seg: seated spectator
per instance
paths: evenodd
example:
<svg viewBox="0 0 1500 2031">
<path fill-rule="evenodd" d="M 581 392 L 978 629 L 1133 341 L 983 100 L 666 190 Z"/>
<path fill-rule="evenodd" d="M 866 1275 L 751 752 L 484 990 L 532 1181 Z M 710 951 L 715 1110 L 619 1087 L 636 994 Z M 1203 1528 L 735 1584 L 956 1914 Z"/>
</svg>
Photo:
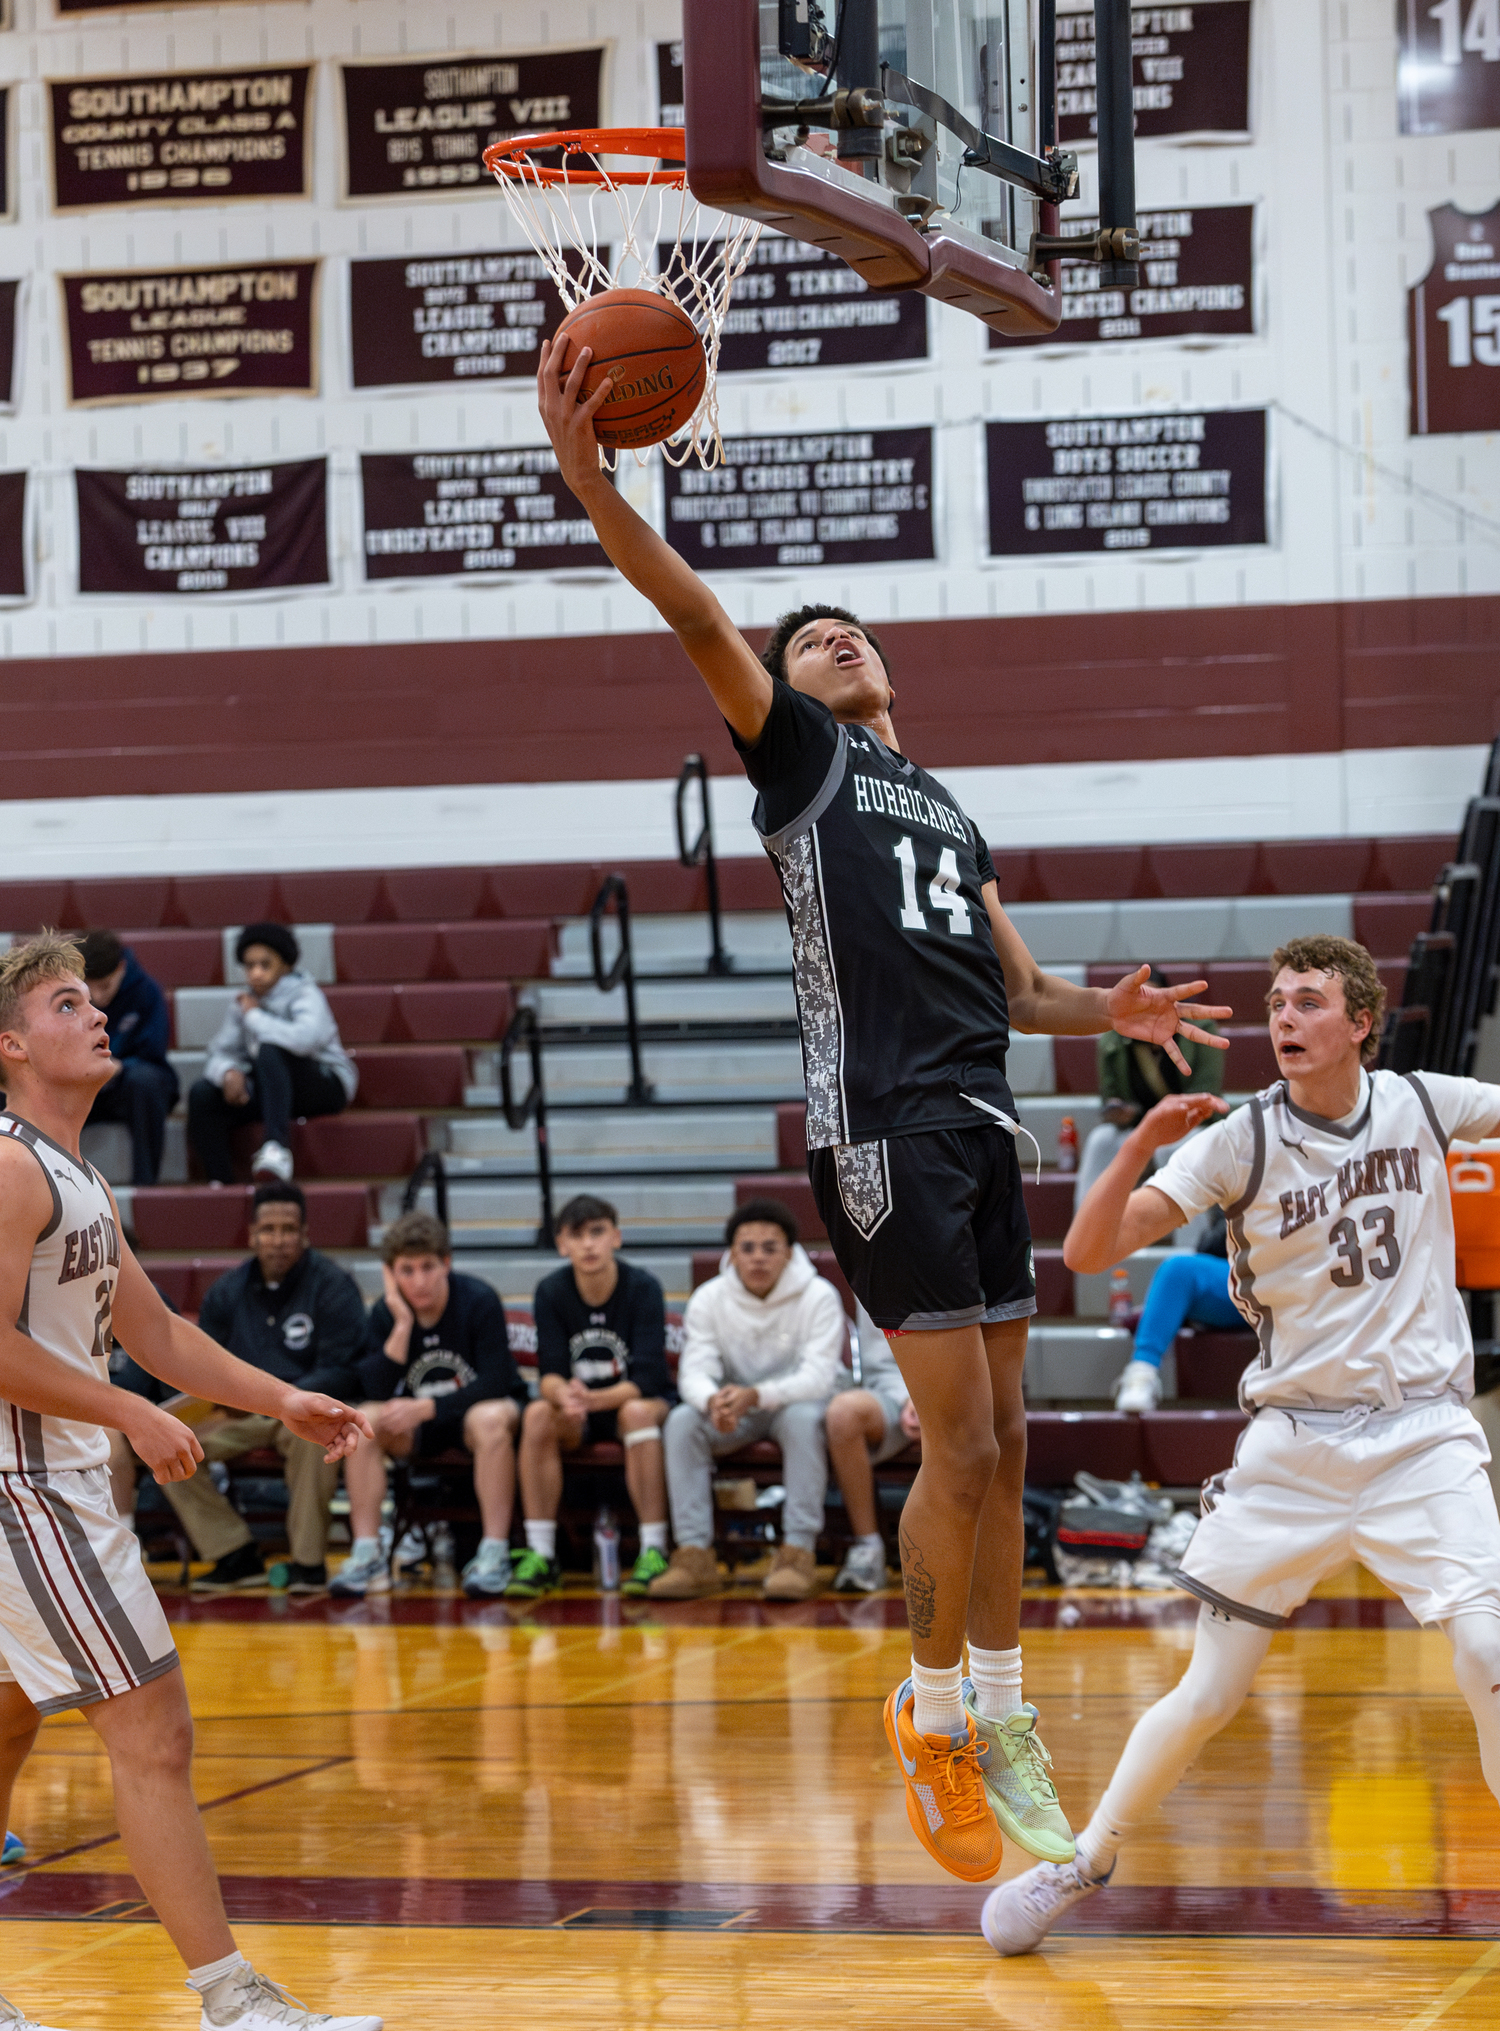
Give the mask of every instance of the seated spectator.
<svg viewBox="0 0 1500 2031">
<path fill-rule="evenodd" d="M 1097 1039 L 1098 1088 L 1101 1104 L 1101 1119 L 1088 1136 L 1082 1149 L 1074 1191 L 1075 1212 L 1141 1117 L 1161 1099 L 1180 1092 L 1222 1093 L 1224 1051 L 1180 1035 L 1175 1041 L 1191 1069 L 1184 1075 L 1163 1047 L 1109 1033 Z M 1150 1169 L 1160 1168 L 1172 1152 L 1168 1149 L 1155 1153 Z M 1152 969 L 1151 983 L 1162 988 L 1169 984 L 1159 969 Z M 1199 1026 L 1210 1034 L 1217 1034 L 1218 1024 L 1206 1019 Z"/>
<path fill-rule="evenodd" d="M 1135 1333 L 1133 1355 L 1116 1382 L 1115 1410 L 1139 1415 L 1156 1409 L 1161 1397 L 1161 1362 L 1184 1324 L 1190 1322 L 1219 1329 L 1243 1328 L 1246 1322 L 1230 1299 L 1226 1220 L 1222 1207 L 1214 1207 L 1195 1251 L 1184 1248 L 1168 1257 L 1157 1266 Z"/>
<path fill-rule="evenodd" d="M 640 1595 L 667 1567 L 667 1500 L 660 1439 L 671 1396 L 665 1348 L 665 1305 L 662 1287 L 651 1273 L 617 1258 L 622 1241 L 615 1208 L 600 1198 L 579 1194 L 557 1216 L 557 1247 L 568 1263 L 542 1280 L 533 1296 L 540 1394 L 525 1412 L 519 1465 L 526 1543 L 506 1593 L 512 1598 L 537 1598 L 561 1583 L 555 1536 L 563 1483 L 562 1457 L 584 1444 L 619 1439 L 624 1449 L 625 1482 L 639 1525 L 640 1553 L 621 1591 Z"/>
<path fill-rule="evenodd" d="M 382 1241 L 383 1298 L 370 1310 L 360 1377 L 374 1438 L 361 1440 L 344 1464 L 353 1547 L 330 1592 L 353 1597 L 390 1590 L 390 1561 L 380 1543 L 381 1514 L 387 1487 L 387 1460 L 429 1460 L 453 1448 L 465 1448 L 472 1458 L 475 1493 L 481 1512 L 482 1541 L 461 1575 L 465 1592 L 473 1597 L 503 1595 L 510 1576 L 510 1535 L 515 1484 L 515 1440 L 528 1394 L 510 1350 L 503 1305 L 489 1283 L 452 1269 L 449 1236 L 441 1220 L 416 1210 L 393 1221 Z"/>
<path fill-rule="evenodd" d="M 825 1424 L 828 1454 L 844 1500 L 852 1540 L 843 1565 L 833 1583 L 834 1591 L 874 1592 L 886 1583 L 886 1546 L 879 1528 L 873 1468 L 902 1452 L 921 1435 L 919 1419 L 886 1338 L 861 1305 L 856 1314 L 856 1373 L 839 1388 L 826 1407 Z"/>
<path fill-rule="evenodd" d="M 87 1123 L 124 1123 L 131 1133 L 132 1185 L 154 1186 L 160 1173 L 166 1118 L 179 1097 L 179 1079 L 167 1056 L 171 1026 L 165 994 L 113 932 L 96 928 L 78 941 L 91 1001 L 105 1011 L 110 1048 L 118 1069 L 93 1102 Z"/>
<path fill-rule="evenodd" d="M 122 1521 L 133 1526 L 137 1504 L 137 1487 L 142 1464 L 122 1432 L 106 1427 L 106 1435 L 110 1444 L 109 1474 L 112 1498 L 116 1512 Z M 107 1362 L 110 1383 L 158 1405 L 177 1394 L 174 1388 L 139 1366 L 116 1340 Z M 169 1312 L 176 1312 L 177 1308 L 167 1294 L 157 1289 Z"/>
<path fill-rule="evenodd" d="M 210 1046 L 203 1076 L 191 1087 L 188 1103 L 188 1141 L 207 1179 L 226 1184 L 233 1179 L 232 1130 L 251 1121 L 262 1123 L 263 1141 L 251 1161 L 252 1176 L 292 1178 L 291 1121 L 339 1113 L 352 1101 L 357 1087 L 357 1072 L 341 1043 L 334 1016 L 320 988 L 298 967 L 299 947 L 293 932 L 278 923 L 256 923 L 243 928 L 234 953 L 244 972 L 247 987 L 230 1006 Z"/>
<path fill-rule="evenodd" d="M 805 1600 L 817 1590 L 815 1548 L 823 1523 L 828 1464 L 823 1431 L 825 1406 L 839 1384 L 847 1326 L 839 1293 L 816 1270 L 797 1241 L 796 1219 L 780 1201 L 748 1201 L 730 1216 L 720 1274 L 694 1291 L 685 1315 L 685 1342 L 678 1373 L 679 1402 L 666 1423 L 666 1464 L 676 1545 L 668 1572 L 651 1584 L 650 1595 L 662 1599 L 697 1598 L 721 1586 L 714 1546 L 712 1482 L 714 1460 L 764 1438 L 781 1447 L 785 1492 L 782 1538 L 762 1590 L 766 1599 Z"/>
<path fill-rule="evenodd" d="M 361 1400 L 358 1365 L 365 1334 L 365 1309 L 357 1287 L 345 1270 L 309 1245 L 305 1199 L 295 1183 L 266 1183 L 254 1191 L 249 1260 L 214 1283 L 205 1294 L 198 1322 L 205 1333 L 240 1358 L 298 1388 L 324 1393 L 353 1405 Z M 338 1468 L 325 1462 L 322 1447 L 299 1438 L 272 1417 L 224 1410 L 194 1428 L 205 1457 L 190 1480 L 165 1484 L 164 1491 L 199 1556 L 215 1563 L 194 1590 L 219 1591 L 256 1583 L 264 1577 L 264 1563 L 247 1524 L 213 1483 L 209 1464 L 273 1445 L 283 1458 L 288 1489 L 289 1591 L 310 1592 L 324 1588 L 329 1504 L 337 1486 Z"/>
</svg>

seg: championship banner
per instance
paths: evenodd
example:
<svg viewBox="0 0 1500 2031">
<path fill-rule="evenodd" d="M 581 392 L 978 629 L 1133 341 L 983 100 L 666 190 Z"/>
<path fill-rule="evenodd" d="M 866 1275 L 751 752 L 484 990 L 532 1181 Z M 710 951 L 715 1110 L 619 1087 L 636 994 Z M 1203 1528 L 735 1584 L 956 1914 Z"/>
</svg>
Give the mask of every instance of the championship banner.
<svg viewBox="0 0 1500 2031">
<path fill-rule="evenodd" d="M 61 81 L 50 83 L 54 209 L 111 206 L 310 196 L 307 106 L 310 65 L 273 69 L 192 72 Z"/>
<path fill-rule="evenodd" d="M 1266 416 L 1263 409 L 987 424 L 990 556 L 1038 556 L 1056 553 L 1262 544 L 1266 542 Z"/>
<path fill-rule="evenodd" d="M 609 570 L 608 560 L 581 505 L 561 480 L 552 448 L 438 453 L 367 454 L 361 457 L 365 577 L 370 580 L 463 576 L 472 573 Z"/>
<path fill-rule="evenodd" d="M 18 403 L 17 364 L 18 312 L 21 284 L 16 280 L 0 280 L 0 410 L 13 410 Z"/>
<path fill-rule="evenodd" d="M 1409 293 L 1408 316 L 1411 436 L 1500 430 L 1500 205 L 1481 215 L 1468 214 L 1451 205 L 1428 212 L 1434 244 L 1434 264 Z"/>
<path fill-rule="evenodd" d="M 1399 46 L 1398 89 L 1401 133 L 1409 135 L 1429 135 L 1500 127 L 1500 7 L 1495 0 L 1397 0 Z"/>
<path fill-rule="evenodd" d="M 345 134 L 344 200 L 404 197 L 487 187 L 498 197 L 481 157 L 490 145 L 518 134 L 599 126 L 604 47 L 588 47 L 513 56 L 479 56 L 395 63 L 341 65 Z"/>
<path fill-rule="evenodd" d="M 133 14 L 149 10 L 159 12 L 164 4 L 186 4 L 186 0 L 54 0 L 58 13 L 63 16 L 109 11 Z M 5 25 L 9 25 L 8 17 Z"/>
<path fill-rule="evenodd" d="M 1097 264 L 1068 262 L 1062 266 L 1062 323 L 1054 333 L 1011 338 L 990 333 L 989 350 L 1190 336 L 1228 336 L 1254 332 L 1253 244 L 1254 206 L 1243 205 L 1139 213 L 1142 282 L 1131 290 L 1101 287 Z M 1093 236 L 1099 220 L 1067 218 L 1062 229 Z"/>
<path fill-rule="evenodd" d="M 712 470 L 665 465 L 666 539 L 698 570 L 748 570 L 807 565 L 846 565 L 932 559 L 935 555 L 932 509 L 932 431 L 924 428 L 725 439 L 723 466 Z"/>
<path fill-rule="evenodd" d="M 263 592 L 328 583 L 326 459 L 263 467 L 170 472 L 79 470 L 75 473 L 79 532 L 79 587 L 81 594 L 142 595 Z"/>
<path fill-rule="evenodd" d="M 1191 5 L 1133 7 L 1133 96 L 1136 139 L 1192 135 L 1249 135 L 1249 116 L 1251 0 L 1195 0 Z M 1098 140 L 1095 21 L 1091 0 L 1071 0 L 1068 12 L 1059 7 L 1056 22 L 1058 140 L 1065 146 Z"/>
<path fill-rule="evenodd" d="M 683 127 L 685 118 L 682 44 L 680 40 L 656 44 L 658 104 L 659 124 L 664 127 Z"/>
<path fill-rule="evenodd" d="M 765 230 L 754 247 L 746 271 L 733 285 L 732 303 L 724 323 L 719 362 L 720 374 L 792 367 L 848 366 L 928 357 L 927 299 L 914 292 L 872 294 L 865 279 L 840 259 L 817 247 Z M 658 271 L 671 283 L 674 247 L 664 244 L 657 248 Z"/>
<path fill-rule="evenodd" d="M 390 386 L 535 375 L 540 341 L 553 336 L 567 309 L 542 260 L 532 252 L 519 252 L 355 261 L 350 264 L 352 377 L 355 387 Z"/>
<path fill-rule="evenodd" d="M 9 86 L 0 87 L 0 220 L 9 221 L 15 216 L 15 196 L 11 171 L 12 140 L 11 105 L 12 95 Z M 8 15 L 3 22 L 4 27 L 10 27 Z"/>
<path fill-rule="evenodd" d="M 316 392 L 315 303 L 317 260 L 245 266 L 61 276 L 69 347 L 70 401 L 75 405 L 167 397 Z"/>
<path fill-rule="evenodd" d="M 0 602 L 21 603 L 29 599 L 27 523 L 27 472 L 0 472 Z"/>
</svg>

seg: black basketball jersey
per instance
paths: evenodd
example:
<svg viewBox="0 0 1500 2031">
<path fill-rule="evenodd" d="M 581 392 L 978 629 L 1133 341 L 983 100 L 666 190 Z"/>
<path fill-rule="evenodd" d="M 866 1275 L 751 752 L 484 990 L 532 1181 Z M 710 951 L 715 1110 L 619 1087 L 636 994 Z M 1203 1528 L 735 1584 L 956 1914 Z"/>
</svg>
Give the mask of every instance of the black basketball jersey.
<svg viewBox="0 0 1500 2031">
<path fill-rule="evenodd" d="M 1014 1115 L 1015 1107 L 1005 1076 L 1008 1016 L 1003 976 L 981 890 L 995 875 L 987 846 L 944 786 L 864 728 L 839 726 L 826 706 L 778 681 L 766 727 L 753 747 L 736 740 L 757 796 L 752 819 L 778 872 L 792 932 L 810 1148 L 994 1122 L 964 1094 Z"/>
</svg>

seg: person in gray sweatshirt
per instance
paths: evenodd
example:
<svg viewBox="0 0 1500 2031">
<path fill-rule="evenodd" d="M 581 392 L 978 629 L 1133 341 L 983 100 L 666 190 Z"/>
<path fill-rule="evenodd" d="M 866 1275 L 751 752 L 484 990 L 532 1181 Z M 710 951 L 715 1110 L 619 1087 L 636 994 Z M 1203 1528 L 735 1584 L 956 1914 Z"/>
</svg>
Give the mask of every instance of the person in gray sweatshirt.
<svg viewBox="0 0 1500 2031">
<path fill-rule="evenodd" d="M 357 1071 L 343 1047 L 331 1009 L 319 986 L 299 968 L 300 949 L 292 930 L 278 923 L 249 924 L 239 934 L 234 953 L 244 972 L 246 988 L 229 1007 L 210 1046 L 204 1072 L 189 1091 L 187 1139 L 209 1181 L 228 1183 L 233 1180 L 232 1132 L 246 1122 L 261 1122 L 263 1139 L 250 1165 L 254 1177 L 292 1178 L 291 1120 L 335 1114 L 347 1107 L 357 1090 Z"/>
</svg>

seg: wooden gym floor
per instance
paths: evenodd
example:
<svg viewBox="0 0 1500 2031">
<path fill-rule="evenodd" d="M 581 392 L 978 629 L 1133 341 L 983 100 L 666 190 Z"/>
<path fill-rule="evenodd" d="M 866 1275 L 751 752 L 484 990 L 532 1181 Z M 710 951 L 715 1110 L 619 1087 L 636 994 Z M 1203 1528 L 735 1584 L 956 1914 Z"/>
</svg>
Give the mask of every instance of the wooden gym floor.
<svg viewBox="0 0 1500 2031">
<path fill-rule="evenodd" d="M 751 1598 L 659 1609 L 571 1592 L 528 1613 L 413 1593 L 366 1605 L 260 1597 L 170 1602 L 198 1721 L 197 1784 L 240 1941 L 263 1968 L 320 2008 L 382 2012 L 391 2031 L 609 2031 L 988 2026 L 1071 2031 L 1305 2031 L 1330 2025 L 1452 2031 L 1500 2022 L 1500 1812 L 1487 1792 L 1441 1636 L 1423 1633 L 1367 1577 L 1351 1569 L 1278 1638 L 1250 1702 L 1120 1866 L 1116 1888 L 1081 1910 L 1041 1956 L 1001 1963 L 975 1930 L 982 1893 L 946 1877 L 914 1843 L 881 1731 L 880 1705 L 908 1659 L 899 1597 L 767 1609 Z M 0 1882 L 0 1990 L 66 2031 L 191 2031 L 197 2019 L 172 1952 L 137 1892 L 115 1834 L 104 1763 L 85 1724 L 66 1717 L 45 1725 L 12 1813 L 35 1861 Z M 1136 1714 L 1181 1671 L 1195 1607 L 1183 1597 L 1084 1596 L 1081 1624 L 1059 1628 L 1056 1597 L 1027 1600 L 1026 1691 L 1039 1703 L 1065 1806 L 1081 1825 Z"/>
</svg>

